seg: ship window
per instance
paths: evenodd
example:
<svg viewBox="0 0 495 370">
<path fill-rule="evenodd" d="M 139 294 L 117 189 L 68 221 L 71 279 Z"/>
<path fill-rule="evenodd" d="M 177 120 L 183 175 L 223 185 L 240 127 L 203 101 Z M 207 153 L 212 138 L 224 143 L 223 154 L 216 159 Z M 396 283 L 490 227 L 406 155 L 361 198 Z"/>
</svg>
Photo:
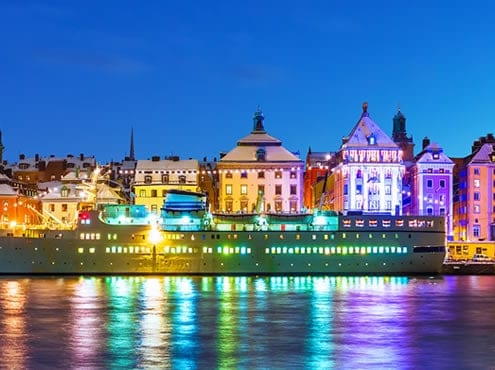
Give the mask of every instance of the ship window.
<svg viewBox="0 0 495 370">
<path fill-rule="evenodd" d="M 328 234 L 325 234 L 324 236 L 324 240 L 328 240 Z"/>
<path fill-rule="evenodd" d="M 265 254 L 269 254 L 270 252 L 269 248 L 265 248 Z"/>
<path fill-rule="evenodd" d="M 280 239 L 283 240 L 284 239 L 284 235 L 282 234 L 280 234 Z"/>
<path fill-rule="evenodd" d="M 82 254 L 83 252 L 84 254 L 84 248 L 80 247 L 78 249 L 78 253 Z"/>
<path fill-rule="evenodd" d="M 316 240 L 316 234 L 312 234 L 312 240 Z"/>
<path fill-rule="evenodd" d="M 360 238 L 360 234 L 358 233 L 356 233 L 356 239 L 359 239 Z"/>
<path fill-rule="evenodd" d="M 383 240 L 384 239 L 386 238 L 386 234 L 384 232 L 382 235 Z"/>
<path fill-rule="evenodd" d="M 300 234 L 296 234 L 295 238 L 297 239 L 295 240 L 300 240 L 301 237 Z"/>
<path fill-rule="evenodd" d="M 96 240 L 100 240 L 101 238 L 101 234 L 100 233 L 96 233 Z"/>
<path fill-rule="evenodd" d="M 82 233 L 80 235 L 80 239 L 83 240 L 84 240 L 84 235 L 86 234 Z"/>
<path fill-rule="evenodd" d="M 346 233 L 342 233 L 342 239 L 346 239 Z"/>
<path fill-rule="evenodd" d="M 95 249 L 96 248 L 93 247 L 89 248 L 89 253 L 93 253 L 94 255 L 95 251 Z"/>
<path fill-rule="evenodd" d="M 373 237 L 374 236 L 370 233 L 369 235 L 369 239 L 372 239 Z"/>
<path fill-rule="evenodd" d="M 399 239 L 399 237 L 398 233 L 395 233 L 395 239 Z"/>
<path fill-rule="evenodd" d="M 264 237 L 265 240 L 268 240 L 269 237 L 268 234 L 265 234 Z"/>
<path fill-rule="evenodd" d="M 325 246 L 324 253 L 326 255 L 330 254 L 330 248 L 326 247 Z"/>
</svg>

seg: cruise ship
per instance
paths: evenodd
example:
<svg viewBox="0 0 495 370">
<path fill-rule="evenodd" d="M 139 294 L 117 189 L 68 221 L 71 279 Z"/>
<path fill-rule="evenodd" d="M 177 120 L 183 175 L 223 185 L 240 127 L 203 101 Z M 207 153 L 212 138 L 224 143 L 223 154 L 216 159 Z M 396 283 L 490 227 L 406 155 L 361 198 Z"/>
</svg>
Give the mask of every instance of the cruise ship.
<svg viewBox="0 0 495 370">
<path fill-rule="evenodd" d="M 232 213 L 213 213 L 208 211 L 205 194 L 178 190 L 167 193 L 160 215 L 150 213 L 141 205 L 103 205 L 94 210 L 79 211 L 77 225 L 70 230 L 32 229 L 5 231 L 0 236 L 0 274 L 180 274 L 299 275 L 303 274 L 356 275 L 427 275 L 440 273 L 445 256 L 445 218 L 436 216 L 395 216 L 387 214 L 343 214 L 332 211 L 315 211 L 306 214 Z"/>
</svg>

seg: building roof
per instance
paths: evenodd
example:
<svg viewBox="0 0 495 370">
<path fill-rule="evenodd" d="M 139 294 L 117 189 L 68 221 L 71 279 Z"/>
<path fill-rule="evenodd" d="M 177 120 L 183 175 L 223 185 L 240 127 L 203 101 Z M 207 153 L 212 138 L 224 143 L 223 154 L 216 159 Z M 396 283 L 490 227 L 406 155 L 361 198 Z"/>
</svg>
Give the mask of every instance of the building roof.
<svg viewBox="0 0 495 370">
<path fill-rule="evenodd" d="M 368 106 L 367 103 L 363 103 L 363 111 L 359 120 L 356 124 L 347 138 L 345 139 L 341 149 L 356 148 L 362 148 L 364 147 L 369 148 L 370 146 L 382 148 L 389 148 L 399 149 L 398 145 L 371 119 L 369 114 L 367 111 Z"/>
<path fill-rule="evenodd" d="M 491 160 L 491 156 L 490 156 L 495 150 L 494 148 L 495 144 L 489 143 L 485 143 L 480 147 L 478 151 L 473 154 L 468 163 L 468 164 L 483 163 L 493 163 Z"/>
<path fill-rule="evenodd" d="M 444 153 L 442 148 L 436 143 L 432 143 L 425 148 L 417 157 L 416 162 L 418 164 L 428 164 L 432 163 L 439 164 L 454 164 L 454 162 Z"/>
<path fill-rule="evenodd" d="M 257 157 L 259 149 L 264 150 L 265 156 L 264 162 L 303 162 L 299 157 L 282 146 L 282 142 L 278 139 L 267 134 L 264 128 L 264 117 L 260 109 L 258 108 L 253 117 L 253 129 L 250 134 L 238 140 L 237 145 L 220 159 L 220 163 L 233 162 L 258 162 Z"/>
<path fill-rule="evenodd" d="M 13 196 L 17 195 L 17 191 L 12 188 L 13 187 L 7 184 L 0 184 L 0 196 Z"/>
<path fill-rule="evenodd" d="M 199 162 L 197 159 L 179 160 L 172 160 L 164 159 L 162 160 L 138 160 L 136 166 L 136 171 L 151 170 L 186 170 L 184 169 L 199 170 Z"/>
</svg>

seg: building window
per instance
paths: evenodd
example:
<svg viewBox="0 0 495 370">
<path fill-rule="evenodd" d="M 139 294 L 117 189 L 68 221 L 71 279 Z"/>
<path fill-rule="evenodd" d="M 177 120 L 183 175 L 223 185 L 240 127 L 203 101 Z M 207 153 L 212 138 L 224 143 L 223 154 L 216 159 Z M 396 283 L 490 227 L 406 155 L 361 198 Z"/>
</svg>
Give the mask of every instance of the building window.
<svg viewBox="0 0 495 370">
<path fill-rule="evenodd" d="M 348 184 L 344 184 L 343 193 L 345 195 L 349 194 L 348 193 Z"/>
<path fill-rule="evenodd" d="M 431 207 L 427 207 L 427 215 L 431 216 L 432 214 L 433 216 L 433 208 Z"/>
<path fill-rule="evenodd" d="M 391 195 L 391 185 L 386 185 L 385 188 L 385 195 Z"/>
<path fill-rule="evenodd" d="M 265 161 L 266 159 L 266 153 L 265 149 L 259 148 L 261 149 L 257 149 L 256 154 L 256 160 L 259 161 Z"/>
<path fill-rule="evenodd" d="M 356 187 L 356 194 L 358 195 L 362 194 L 362 186 L 361 184 L 357 184 Z M 347 194 L 346 192 L 345 194 Z"/>
<path fill-rule="evenodd" d="M 247 195 L 248 191 L 248 186 L 246 184 L 242 184 L 240 188 L 241 195 Z"/>
<path fill-rule="evenodd" d="M 297 178 L 297 174 L 296 171 L 291 171 L 290 173 L 290 177 L 291 179 L 295 179 Z"/>
<path fill-rule="evenodd" d="M 157 214 L 157 206 L 156 204 L 152 204 L 150 209 L 151 211 L 151 213 L 156 214 Z"/>
<path fill-rule="evenodd" d="M 281 179 L 282 177 L 282 171 L 275 171 L 275 179 Z"/>
<path fill-rule="evenodd" d="M 151 192 L 151 197 L 157 197 L 157 190 L 156 189 L 152 189 Z"/>
<path fill-rule="evenodd" d="M 232 195 L 232 185 L 226 185 L 225 191 L 227 195 Z"/>
<path fill-rule="evenodd" d="M 479 238 L 481 233 L 480 230 L 480 225 L 473 225 L 473 235 L 475 238 Z"/>
<path fill-rule="evenodd" d="M 427 186 L 428 188 L 432 188 L 433 186 L 433 180 L 429 179 L 427 181 Z"/>
<path fill-rule="evenodd" d="M 480 173 L 480 172 L 479 168 L 474 168 L 473 173 L 474 171 L 474 175 L 479 175 Z"/>
<path fill-rule="evenodd" d="M 474 201 L 479 201 L 480 199 L 480 193 L 478 192 L 474 192 L 473 197 L 474 195 Z"/>
<path fill-rule="evenodd" d="M 68 205 L 66 204 L 62 204 L 61 208 L 62 210 L 62 212 L 67 212 L 68 210 Z"/>
<path fill-rule="evenodd" d="M 478 179 L 474 179 L 474 186 L 475 188 L 479 188 L 480 186 L 480 180 Z"/>
<path fill-rule="evenodd" d="M 441 207 L 443 208 L 439 208 L 439 213 L 441 216 L 445 216 L 446 212 L 445 213 L 445 208 Z"/>
<path fill-rule="evenodd" d="M 265 178 L 265 174 L 264 171 L 259 171 L 258 174 L 258 178 L 261 179 Z"/>
<path fill-rule="evenodd" d="M 295 200 L 291 200 L 290 203 L 290 212 L 293 213 L 297 212 L 297 201 Z"/>
<path fill-rule="evenodd" d="M 225 176 L 227 179 L 231 179 L 232 178 L 232 174 L 230 171 L 226 173 Z"/>
<path fill-rule="evenodd" d="M 248 175 L 247 171 L 242 171 L 241 174 L 241 178 L 247 178 L 248 176 Z"/>
<path fill-rule="evenodd" d="M 275 212 L 282 212 L 282 201 L 280 200 L 276 200 L 275 203 Z"/>
<path fill-rule="evenodd" d="M 166 197 L 167 193 L 167 190 L 163 189 L 162 192 L 162 197 Z"/>
<path fill-rule="evenodd" d="M 281 195 L 282 193 L 282 185 L 276 185 L 275 188 L 275 195 Z"/>
<path fill-rule="evenodd" d="M 50 204 L 50 208 L 49 206 L 51 212 L 55 212 L 55 205 L 54 204 Z"/>
<path fill-rule="evenodd" d="M 473 213 L 478 214 L 480 213 L 480 206 L 478 205 L 474 205 L 473 208 Z"/>
<path fill-rule="evenodd" d="M 148 175 L 147 174 L 144 178 L 144 182 L 147 184 L 151 184 L 152 180 L 152 176 Z"/>
<path fill-rule="evenodd" d="M 169 182 L 169 176 L 168 174 L 164 174 L 163 176 L 162 174 L 162 183 L 164 184 L 168 184 Z"/>
<path fill-rule="evenodd" d="M 185 175 L 181 175 L 177 178 L 179 179 L 179 184 L 185 184 L 186 182 L 186 177 Z"/>
<path fill-rule="evenodd" d="M 445 188 L 446 183 L 445 180 L 440 180 L 439 183 L 440 188 Z"/>
<path fill-rule="evenodd" d="M 226 212 L 232 212 L 233 202 L 231 200 L 227 200 L 225 203 L 225 206 Z"/>
<path fill-rule="evenodd" d="M 241 200 L 240 203 L 240 207 L 242 212 L 247 212 L 248 205 L 248 201 L 246 200 Z"/>
<path fill-rule="evenodd" d="M 290 194 L 292 195 L 296 195 L 297 193 L 297 185 L 290 185 Z"/>
<path fill-rule="evenodd" d="M 146 190 L 142 189 L 144 190 L 140 190 L 139 195 L 141 197 L 146 197 Z"/>
</svg>

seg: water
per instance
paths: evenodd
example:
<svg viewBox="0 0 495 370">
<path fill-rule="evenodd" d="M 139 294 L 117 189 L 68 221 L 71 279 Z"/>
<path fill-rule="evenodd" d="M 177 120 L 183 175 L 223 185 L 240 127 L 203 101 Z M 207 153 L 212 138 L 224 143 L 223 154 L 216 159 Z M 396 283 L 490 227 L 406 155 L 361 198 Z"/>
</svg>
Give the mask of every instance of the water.
<svg viewBox="0 0 495 370">
<path fill-rule="evenodd" d="M 0 368 L 22 369 L 245 369 L 495 369 L 495 276 L 449 276 L 434 278 L 375 277 L 80 277 L 48 278 L 0 277 Z"/>
</svg>

